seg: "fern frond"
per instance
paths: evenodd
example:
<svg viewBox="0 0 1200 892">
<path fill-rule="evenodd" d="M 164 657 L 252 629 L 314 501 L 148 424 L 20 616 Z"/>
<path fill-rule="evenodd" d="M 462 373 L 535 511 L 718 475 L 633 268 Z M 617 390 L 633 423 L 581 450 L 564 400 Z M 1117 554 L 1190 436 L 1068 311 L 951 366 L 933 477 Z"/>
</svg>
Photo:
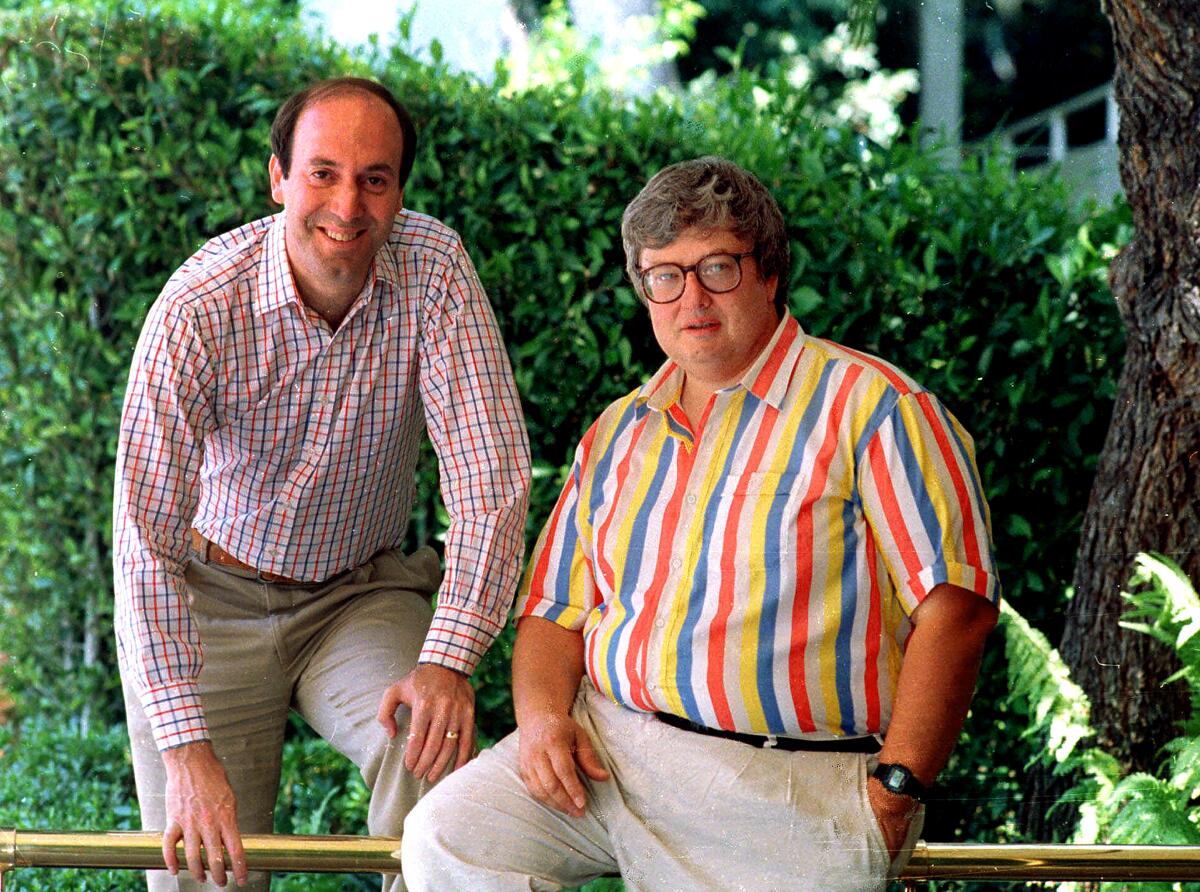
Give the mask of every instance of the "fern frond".
<svg viewBox="0 0 1200 892">
<path fill-rule="evenodd" d="M 1031 719 L 1024 736 L 1045 736 L 1047 741 L 1041 758 L 1048 763 L 1052 760 L 1065 769 L 1079 743 L 1093 734 L 1090 724 L 1090 705 L 1084 692 L 1071 678 L 1068 667 L 1043 634 L 1031 626 L 1008 602 L 1001 602 L 1001 621 L 1004 628 L 1009 682 L 1009 702 Z"/>
</svg>

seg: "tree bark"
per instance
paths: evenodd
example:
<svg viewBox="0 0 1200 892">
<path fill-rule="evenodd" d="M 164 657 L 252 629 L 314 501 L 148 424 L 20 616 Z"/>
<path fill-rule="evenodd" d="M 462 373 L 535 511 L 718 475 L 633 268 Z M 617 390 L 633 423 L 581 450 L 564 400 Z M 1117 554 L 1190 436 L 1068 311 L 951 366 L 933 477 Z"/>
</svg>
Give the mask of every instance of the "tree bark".
<svg viewBox="0 0 1200 892">
<path fill-rule="evenodd" d="M 1121 116 L 1119 138 L 1121 176 L 1136 227 L 1132 241 L 1111 264 L 1109 280 L 1127 330 L 1128 347 L 1113 414 L 1084 521 L 1074 577 L 1075 596 L 1069 605 L 1060 651 L 1092 703 L 1092 719 L 1100 745 L 1134 770 L 1152 770 L 1161 761 L 1160 746 L 1179 733 L 1178 722 L 1189 714 L 1184 685 L 1161 686 L 1176 666 L 1173 653 L 1145 635 L 1121 629 L 1118 622 L 1125 605 L 1119 594 L 1131 575 L 1133 556 L 1140 551 L 1157 551 L 1175 559 L 1193 581 L 1200 579 L 1200 177 L 1200 4 L 1193 0 L 1108 0 L 1104 8 L 1111 21 L 1116 53 L 1115 89 Z"/>
</svg>

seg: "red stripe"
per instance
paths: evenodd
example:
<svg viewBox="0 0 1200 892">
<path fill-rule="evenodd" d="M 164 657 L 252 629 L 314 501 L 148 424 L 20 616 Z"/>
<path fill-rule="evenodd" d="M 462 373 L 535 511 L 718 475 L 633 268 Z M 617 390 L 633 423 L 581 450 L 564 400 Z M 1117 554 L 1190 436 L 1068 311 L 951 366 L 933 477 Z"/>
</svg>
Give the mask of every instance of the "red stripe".
<svg viewBox="0 0 1200 892">
<path fill-rule="evenodd" d="M 681 504 L 694 463 L 697 450 L 685 448 L 681 442 L 676 444 L 677 475 L 674 488 L 665 505 L 658 541 L 659 545 L 652 581 L 645 594 L 644 606 L 627 635 L 628 647 L 625 657 L 625 672 L 630 684 L 630 698 L 643 709 L 654 710 L 654 703 L 645 687 L 647 671 L 646 660 L 653 625 L 669 573 L 669 562 L 674 549 L 676 531 L 681 513 Z"/>
<path fill-rule="evenodd" d="M 882 447 L 878 436 L 872 439 L 868 447 L 868 457 L 875 483 L 875 489 L 883 509 L 886 523 L 892 539 L 895 543 L 907 574 L 905 578 L 899 581 L 903 584 L 918 577 L 921 567 L 916 551 L 903 519 L 903 514 L 897 498 Z"/>
<path fill-rule="evenodd" d="M 738 552 L 738 539 L 741 515 L 746 499 L 745 493 L 737 493 L 732 498 L 722 541 L 717 609 L 710 623 L 706 672 L 707 686 L 718 725 L 728 730 L 736 730 L 724 683 L 726 663 L 725 653 L 728 619 L 732 612 L 735 598 L 734 585 L 737 573 L 735 565 Z M 746 473 L 759 467 L 776 423 L 780 417 L 778 411 L 762 403 L 760 426 L 744 469 Z M 738 448 L 735 442 L 730 447 L 731 452 Z M 741 412 L 746 402 L 743 396 Z M 736 653 L 733 658 L 736 665 L 738 657 Z M 727 411 L 735 411 L 732 406 Z"/>
<path fill-rule="evenodd" d="M 973 507 L 973 501 L 956 460 L 957 455 L 939 414 L 934 407 L 927 393 L 917 394 L 917 399 L 937 443 L 943 462 L 949 473 L 958 502 L 960 516 L 963 523 L 963 537 L 967 562 L 974 567 L 981 567 Z"/>
<path fill-rule="evenodd" d="M 799 325 L 790 317 L 778 341 L 770 353 L 766 362 L 750 388 L 751 392 L 762 398 L 771 387 L 780 369 L 790 347 L 799 335 Z"/>
<path fill-rule="evenodd" d="M 805 645 L 808 639 L 808 612 L 813 583 L 813 561 L 815 542 L 813 507 L 826 487 L 831 463 L 836 453 L 849 395 L 862 372 L 861 366 L 849 366 L 826 416 L 825 434 L 813 463 L 809 486 L 803 497 L 797 523 L 797 569 L 796 596 L 793 603 L 792 620 L 792 643 L 788 655 L 788 671 L 793 703 L 801 729 L 805 731 L 816 730 L 812 716 L 811 701 L 805 679 Z"/>
<path fill-rule="evenodd" d="M 864 559 L 869 573 L 868 608 L 865 638 L 864 696 L 867 714 L 866 718 L 867 728 L 880 728 L 881 706 L 879 686 L 879 669 L 878 664 L 882 638 L 882 594 L 880 590 L 877 569 L 878 558 L 874 537 L 869 534 L 864 537 L 865 543 Z"/>
<path fill-rule="evenodd" d="M 846 353 L 880 373 L 889 383 L 895 389 L 902 395 L 907 395 L 912 391 L 908 382 L 898 374 L 896 370 L 886 363 L 876 357 L 833 342 L 823 341 L 831 347 Z"/>
</svg>

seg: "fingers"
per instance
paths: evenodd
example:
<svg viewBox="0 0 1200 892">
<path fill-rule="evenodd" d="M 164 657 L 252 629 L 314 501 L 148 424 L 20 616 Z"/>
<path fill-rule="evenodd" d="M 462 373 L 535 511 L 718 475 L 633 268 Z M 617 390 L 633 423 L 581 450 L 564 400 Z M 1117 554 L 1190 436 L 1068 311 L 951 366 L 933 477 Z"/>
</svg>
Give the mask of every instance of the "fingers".
<svg viewBox="0 0 1200 892">
<path fill-rule="evenodd" d="M 244 886 L 248 880 L 248 865 L 240 834 L 235 827 L 231 835 L 226 834 L 224 840 L 233 871 L 234 879 L 238 886 Z"/>
<path fill-rule="evenodd" d="M 580 771 L 593 780 L 605 780 L 609 778 L 584 731 L 570 719 L 532 730 L 522 741 L 519 771 L 530 793 L 543 804 L 576 817 L 582 816 L 586 808 L 587 794 L 586 786 L 580 776 Z"/>
<path fill-rule="evenodd" d="M 388 739 L 394 739 L 398 731 L 398 727 L 395 718 L 395 713 L 400 704 L 404 702 L 398 683 L 388 687 L 383 696 L 377 714 L 376 719 L 383 727 Z"/>
<path fill-rule="evenodd" d="M 587 735 L 581 732 L 577 743 L 576 760 L 579 766 L 587 776 L 593 780 L 601 781 L 608 780 L 610 776 L 597 755 Z"/>
<path fill-rule="evenodd" d="M 425 664 L 419 666 L 392 687 L 399 693 L 398 702 L 406 703 L 412 708 L 404 757 L 405 768 L 418 778 L 436 782 L 449 768 L 463 765 L 473 753 L 474 737 L 474 692 L 465 676 L 443 667 Z M 386 695 L 379 711 L 394 707 Z"/>
<path fill-rule="evenodd" d="M 462 731 L 461 737 L 459 741 L 458 751 L 453 770 L 456 770 L 464 766 L 474 756 L 476 738 L 473 720 L 470 725 Z"/>
<path fill-rule="evenodd" d="M 165 866 L 173 877 L 178 874 L 179 867 L 176 845 L 183 837 L 183 830 L 177 822 L 170 821 L 163 833 L 162 842 L 162 852 Z"/>
<path fill-rule="evenodd" d="M 198 882 L 205 882 L 205 856 L 207 856 L 207 867 L 214 884 L 224 887 L 227 883 L 225 856 L 227 850 L 235 881 L 240 887 L 248 881 L 248 869 L 244 849 L 236 825 L 223 825 L 209 822 L 200 827 L 181 828 L 178 822 L 172 822 L 163 835 L 163 850 L 164 862 L 172 875 L 178 874 L 177 844 L 182 838 L 187 869 Z"/>
</svg>

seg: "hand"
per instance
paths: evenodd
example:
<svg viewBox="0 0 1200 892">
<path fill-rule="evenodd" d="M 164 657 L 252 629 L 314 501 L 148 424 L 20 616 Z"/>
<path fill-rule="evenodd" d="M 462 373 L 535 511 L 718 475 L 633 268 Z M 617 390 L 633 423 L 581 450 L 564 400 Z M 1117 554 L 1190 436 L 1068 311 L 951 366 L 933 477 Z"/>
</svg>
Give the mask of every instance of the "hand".
<svg viewBox="0 0 1200 892">
<path fill-rule="evenodd" d="M 404 760 L 405 768 L 419 778 L 435 782 L 453 761 L 452 770 L 462 767 L 473 756 L 475 735 L 474 720 L 474 691 L 465 675 L 448 668 L 433 664 L 419 664 L 411 672 L 389 687 L 383 695 L 377 717 L 389 738 L 394 738 L 398 730 L 394 714 L 401 703 L 411 707 L 411 716 Z"/>
<path fill-rule="evenodd" d="M 890 858 L 894 861 L 905 841 L 911 822 L 919 807 L 919 803 L 911 797 L 893 793 L 886 789 L 876 778 L 869 778 L 867 786 L 868 799 L 889 851 Z"/>
<path fill-rule="evenodd" d="M 236 801 L 225 772 L 210 743 L 203 741 L 166 750 L 162 754 L 167 776 L 165 800 L 167 823 L 162 840 L 162 849 L 165 865 L 173 877 L 180 870 L 175 845 L 183 839 L 188 870 L 198 882 L 205 882 L 205 870 L 201 855 L 201 844 L 206 851 L 213 882 L 223 887 L 227 881 L 222 845 L 228 851 L 237 885 L 244 886 L 248 879 L 246 860 L 236 819 Z"/>
<path fill-rule="evenodd" d="M 547 715 L 521 725 L 519 729 L 519 773 L 531 795 L 544 804 L 575 817 L 582 817 L 586 804 L 586 792 L 579 775 L 580 770 L 591 780 L 606 781 L 610 776 L 601 763 L 586 733 L 578 723 L 567 715 Z"/>
</svg>

